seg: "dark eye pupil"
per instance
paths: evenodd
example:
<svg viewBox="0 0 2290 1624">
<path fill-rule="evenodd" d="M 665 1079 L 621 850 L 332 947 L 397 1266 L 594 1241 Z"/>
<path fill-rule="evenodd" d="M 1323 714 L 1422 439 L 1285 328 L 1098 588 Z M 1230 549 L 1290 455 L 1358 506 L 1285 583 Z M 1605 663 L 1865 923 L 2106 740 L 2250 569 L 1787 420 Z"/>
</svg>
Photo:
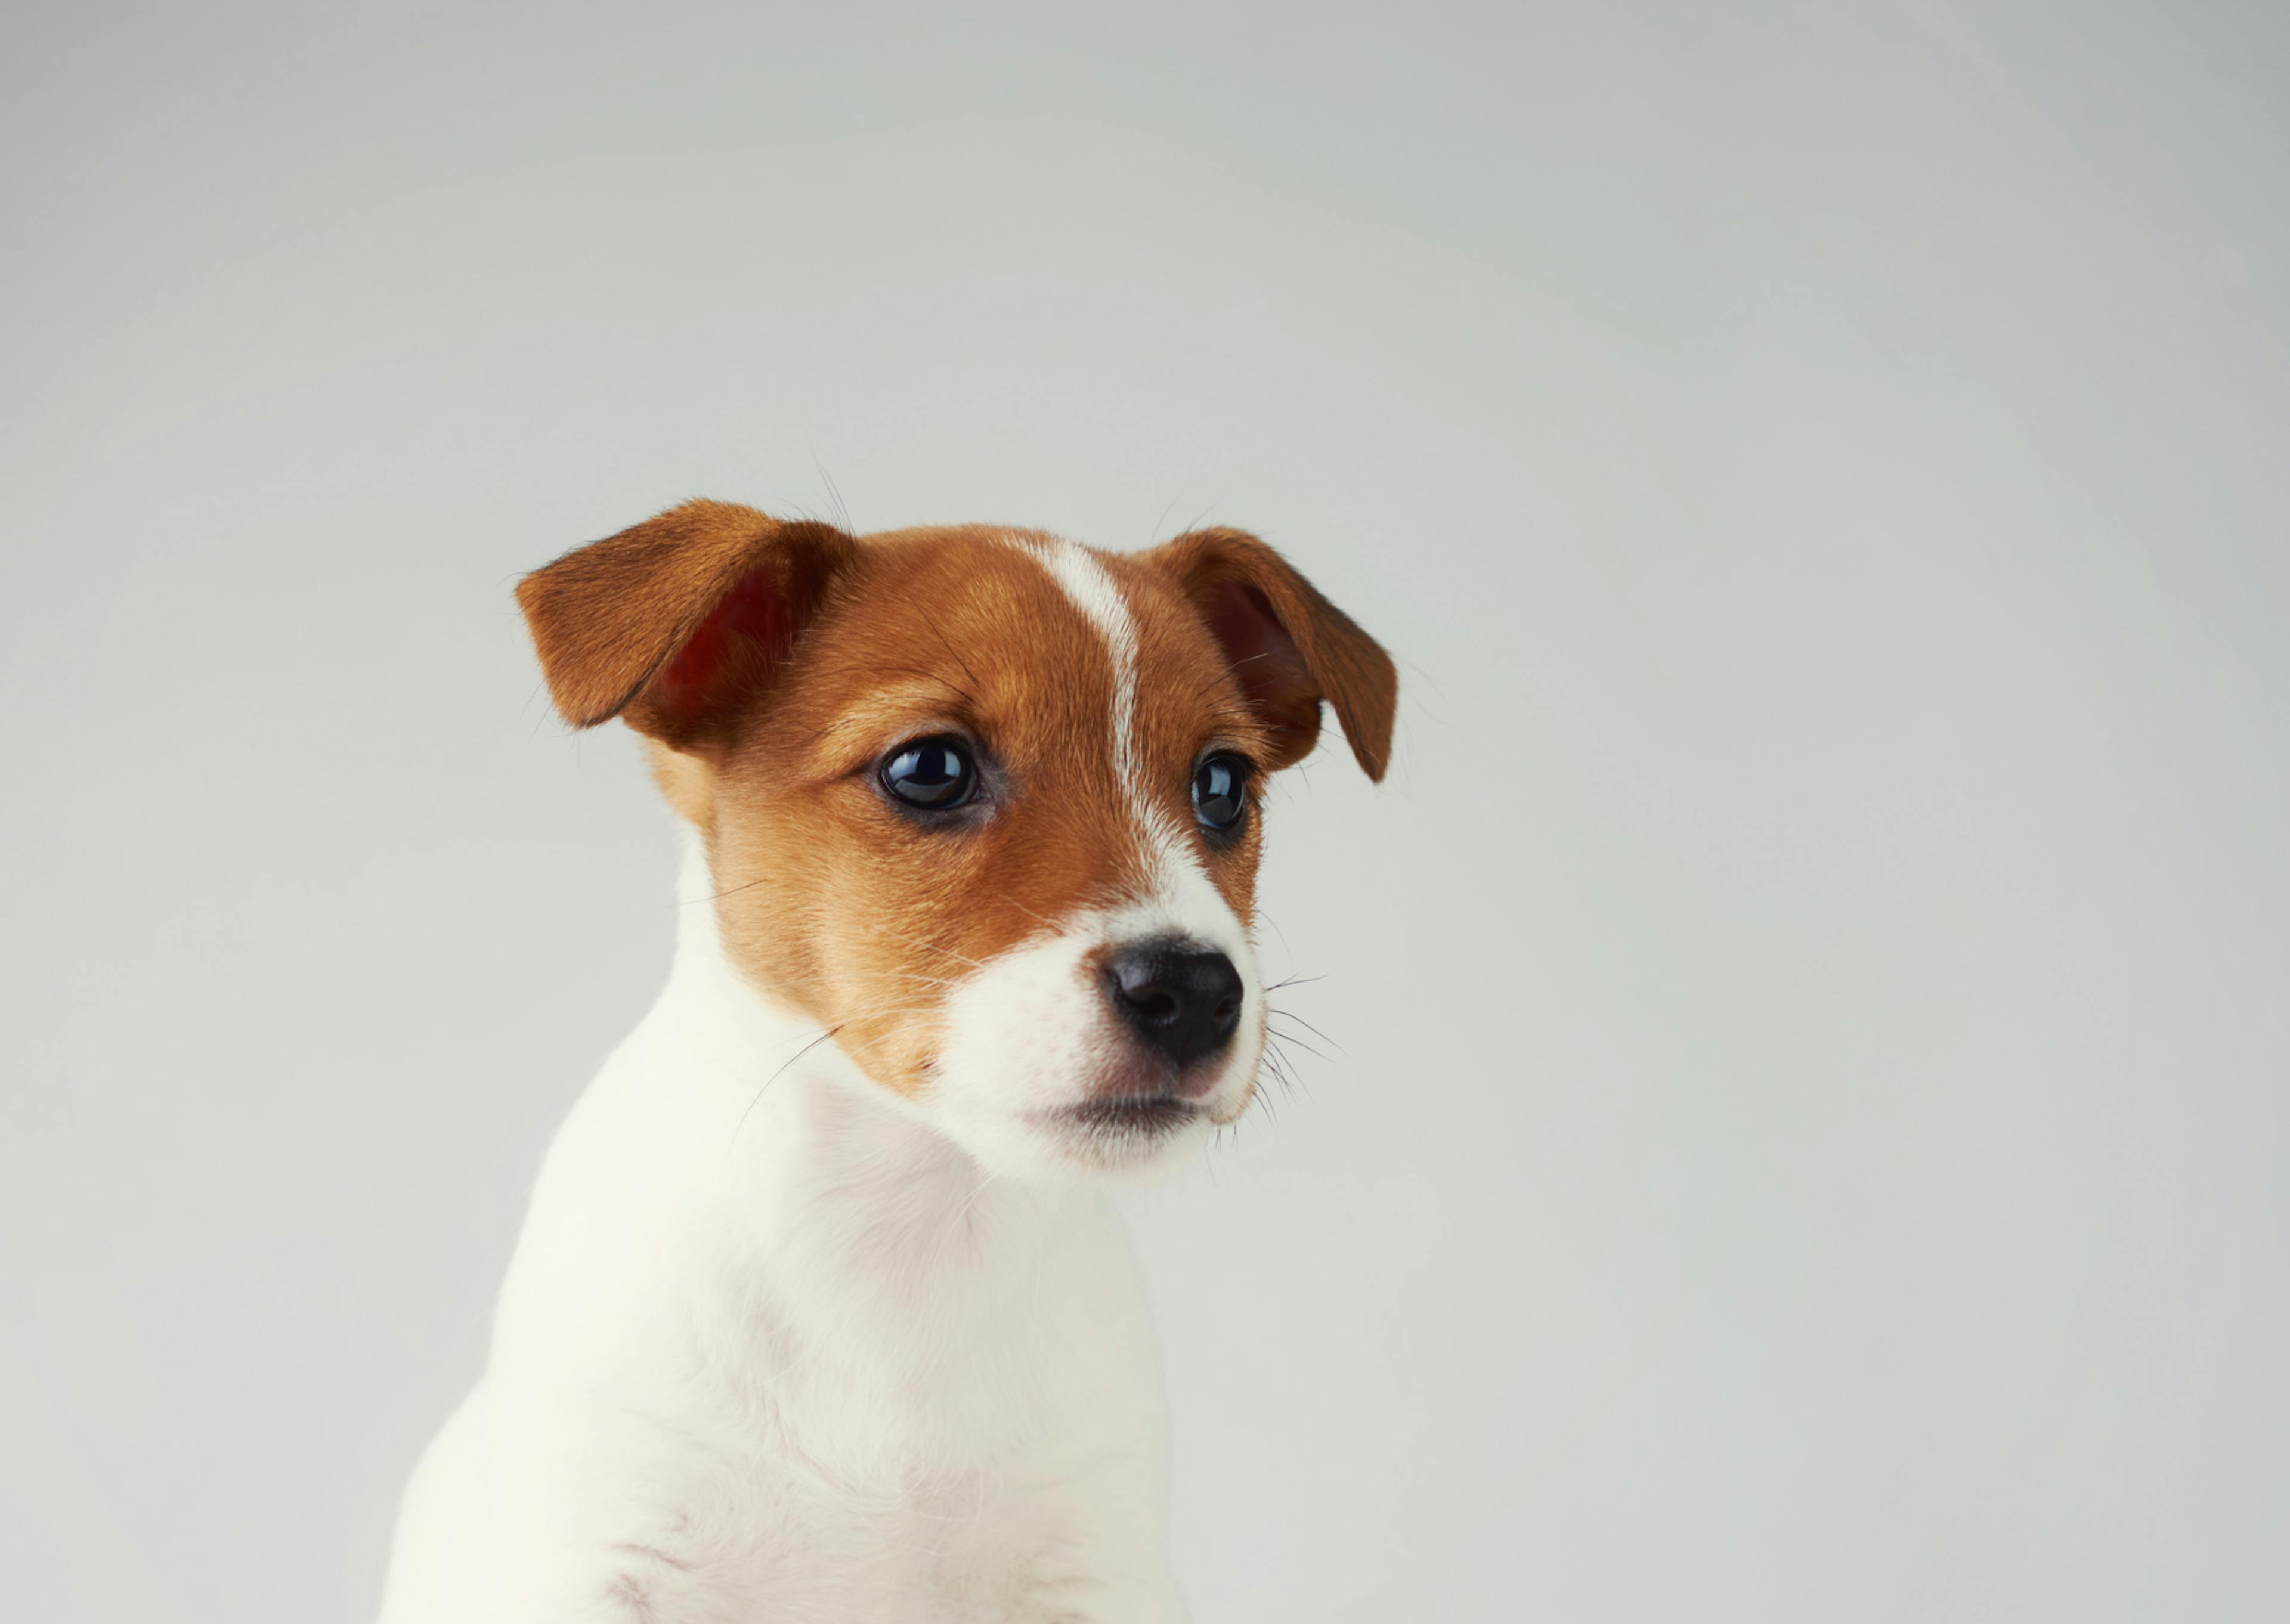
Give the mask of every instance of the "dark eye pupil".
<svg viewBox="0 0 2290 1624">
<path fill-rule="evenodd" d="M 1230 829 L 1238 823 L 1245 810 L 1243 792 L 1245 768 L 1236 757 L 1220 755 L 1208 757 L 1197 767 L 1192 784 L 1192 798 L 1200 821 L 1210 828 L 1220 830 Z"/>
<path fill-rule="evenodd" d="M 926 740 L 902 748 L 886 759 L 881 771 L 884 785 L 899 799 L 916 806 L 940 810 L 958 804 L 968 796 L 974 775 L 969 757 L 958 744 L 944 740 Z"/>
</svg>

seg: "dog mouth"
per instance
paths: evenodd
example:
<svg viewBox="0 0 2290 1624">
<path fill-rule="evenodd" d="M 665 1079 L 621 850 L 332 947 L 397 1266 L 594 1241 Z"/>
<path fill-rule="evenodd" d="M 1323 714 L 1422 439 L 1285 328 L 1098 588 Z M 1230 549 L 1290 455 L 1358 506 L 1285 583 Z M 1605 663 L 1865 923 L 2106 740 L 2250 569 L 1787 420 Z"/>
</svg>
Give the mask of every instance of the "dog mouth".
<svg viewBox="0 0 2290 1624">
<path fill-rule="evenodd" d="M 1093 1137 L 1117 1138 L 1159 1137 L 1189 1124 L 1203 1115 L 1199 1106 L 1168 1092 L 1092 1100 L 1057 1113 L 1063 1120 Z"/>
</svg>

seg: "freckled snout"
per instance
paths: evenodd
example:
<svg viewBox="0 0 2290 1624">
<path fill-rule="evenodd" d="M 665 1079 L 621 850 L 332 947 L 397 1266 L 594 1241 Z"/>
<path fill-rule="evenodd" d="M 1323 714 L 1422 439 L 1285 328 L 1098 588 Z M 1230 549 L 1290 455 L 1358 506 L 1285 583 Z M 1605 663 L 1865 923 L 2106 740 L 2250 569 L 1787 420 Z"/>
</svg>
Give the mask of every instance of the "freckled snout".
<svg viewBox="0 0 2290 1624">
<path fill-rule="evenodd" d="M 1106 991 L 1116 1012 L 1145 1046 L 1181 1068 L 1229 1045 L 1237 1027 L 1244 998 L 1244 982 L 1227 955 L 1180 940 L 1159 940 L 1125 945 L 1109 955 L 1105 962 Z"/>
</svg>

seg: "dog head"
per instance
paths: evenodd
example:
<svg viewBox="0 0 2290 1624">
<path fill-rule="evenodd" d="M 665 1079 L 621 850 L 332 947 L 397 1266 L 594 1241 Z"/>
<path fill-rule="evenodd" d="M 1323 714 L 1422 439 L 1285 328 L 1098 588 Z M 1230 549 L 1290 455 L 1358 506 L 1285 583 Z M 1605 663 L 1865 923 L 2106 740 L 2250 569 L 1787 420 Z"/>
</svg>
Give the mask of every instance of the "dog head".
<svg viewBox="0 0 2290 1624">
<path fill-rule="evenodd" d="M 524 579 L 518 591 L 556 708 L 577 727 L 621 717 L 649 740 L 659 782 L 705 844 L 725 955 L 756 990 L 820 1024 L 868 1076 L 997 1172 L 1115 1173 L 1166 1163 L 1248 1104 L 1262 1055 L 1267 1006 L 1251 937 L 1264 778 L 1309 753 L 1329 701 L 1362 768 L 1380 780 L 1389 751 L 1397 677 L 1385 652 L 1259 540 L 1234 530 L 1195 531 L 1138 556 L 1111 556 L 1041 533 L 971 525 L 859 536 L 733 505 L 695 500 L 564 556 Z"/>
</svg>

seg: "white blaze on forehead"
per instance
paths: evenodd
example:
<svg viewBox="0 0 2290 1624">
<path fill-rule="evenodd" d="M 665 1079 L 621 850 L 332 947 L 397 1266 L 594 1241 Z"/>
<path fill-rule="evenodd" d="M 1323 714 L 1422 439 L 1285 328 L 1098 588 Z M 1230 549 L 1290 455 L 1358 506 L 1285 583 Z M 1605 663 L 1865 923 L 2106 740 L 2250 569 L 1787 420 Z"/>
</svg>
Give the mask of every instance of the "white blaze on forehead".
<svg viewBox="0 0 2290 1624">
<path fill-rule="evenodd" d="M 1111 731 L 1112 757 L 1116 776 L 1135 803 L 1143 782 L 1134 738 L 1138 677 L 1137 637 L 1134 620 L 1114 580 L 1098 559 L 1079 545 L 1064 540 L 1029 540 L 1022 544 L 1035 556 L 1106 644 L 1112 672 Z"/>
<path fill-rule="evenodd" d="M 1170 930 L 1217 947 L 1240 964 L 1247 958 L 1245 935 L 1187 840 L 1187 835 L 1148 794 L 1149 770 L 1140 756 L 1136 731 L 1139 668 L 1137 624 L 1117 584 L 1101 561 L 1086 548 L 1063 539 L 1012 536 L 1009 540 L 1038 561 L 1106 645 L 1112 677 L 1110 733 L 1112 764 L 1151 876 L 1151 894 L 1122 914 L 1124 940 Z"/>
</svg>

